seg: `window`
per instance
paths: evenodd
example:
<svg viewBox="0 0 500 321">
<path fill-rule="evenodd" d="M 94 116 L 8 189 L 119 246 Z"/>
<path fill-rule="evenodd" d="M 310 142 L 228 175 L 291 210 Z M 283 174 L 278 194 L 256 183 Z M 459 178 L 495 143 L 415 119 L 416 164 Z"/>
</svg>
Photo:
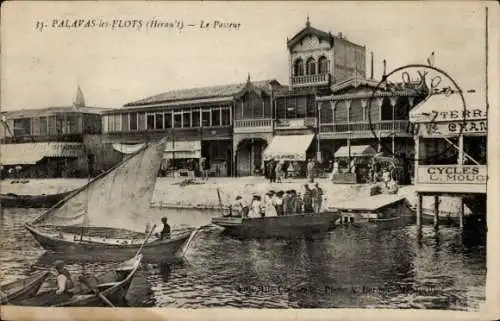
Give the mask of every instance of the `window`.
<svg viewBox="0 0 500 321">
<path fill-rule="evenodd" d="M 318 69 L 319 67 L 318 73 L 321 74 L 327 74 L 328 72 L 328 61 L 326 57 L 323 56 L 319 58 L 318 63 Z"/>
<path fill-rule="evenodd" d="M 155 128 L 155 115 L 153 114 L 147 114 L 146 119 L 146 125 L 147 125 L 146 129 L 150 130 Z"/>
<path fill-rule="evenodd" d="M 56 115 L 56 134 L 60 135 L 64 133 L 65 121 L 64 116 L 60 115 Z"/>
<path fill-rule="evenodd" d="M 314 58 L 309 58 L 307 61 L 306 71 L 308 75 L 312 75 L 316 74 L 316 64 Z"/>
<path fill-rule="evenodd" d="M 182 114 L 180 113 L 175 113 L 174 116 L 174 128 L 182 128 Z"/>
<path fill-rule="evenodd" d="M 212 112 L 211 121 L 212 119 L 211 126 L 220 126 L 220 111 L 217 107 L 217 109 L 213 109 Z"/>
<path fill-rule="evenodd" d="M 40 120 L 40 135 L 47 135 L 48 133 L 48 131 L 47 124 L 48 126 L 47 117 L 41 117 Z"/>
<path fill-rule="evenodd" d="M 48 133 L 49 135 L 53 135 L 56 134 L 56 118 L 55 116 L 52 116 L 48 117 Z"/>
<path fill-rule="evenodd" d="M 297 76 L 303 76 L 304 74 L 304 64 L 302 60 L 300 58 L 296 60 L 294 64 L 294 75 Z"/>
<path fill-rule="evenodd" d="M 191 127 L 191 111 L 184 111 L 183 114 L 183 126 L 184 128 L 188 128 Z"/>
<path fill-rule="evenodd" d="M 130 113 L 130 130 L 137 130 L 137 114 L 136 112 L 134 113 Z"/>
<path fill-rule="evenodd" d="M 71 115 L 68 115 L 67 118 L 66 123 L 67 133 L 78 133 L 78 126 L 79 116 L 75 114 Z"/>
<path fill-rule="evenodd" d="M 145 128 L 145 121 L 146 121 L 145 117 L 145 113 L 139 113 L 138 116 L 138 129 L 140 130 L 144 130 Z"/>
<path fill-rule="evenodd" d="M 208 127 L 212 124 L 210 122 L 211 116 L 211 111 L 209 110 L 203 110 L 202 115 L 202 126 L 204 127 Z"/>
<path fill-rule="evenodd" d="M 158 129 L 163 129 L 164 127 L 164 114 L 162 113 L 156 113 L 155 128 Z"/>
<path fill-rule="evenodd" d="M 192 113 L 192 126 L 195 127 L 200 127 L 200 111 L 198 110 L 193 110 Z"/>
<path fill-rule="evenodd" d="M 36 117 L 32 119 L 32 135 L 39 135 L 40 133 L 40 118 Z"/>
<path fill-rule="evenodd" d="M 229 108 L 226 108 L 222 109 L 222 125 L 230 125 L 231 123 L 230 114 L 230 110 Z"/>
<path fill-rule="evenodd" d="M 172 128 L 172 114 L 170 113 L 164 113 L 165 128 Z"/>
</svg>

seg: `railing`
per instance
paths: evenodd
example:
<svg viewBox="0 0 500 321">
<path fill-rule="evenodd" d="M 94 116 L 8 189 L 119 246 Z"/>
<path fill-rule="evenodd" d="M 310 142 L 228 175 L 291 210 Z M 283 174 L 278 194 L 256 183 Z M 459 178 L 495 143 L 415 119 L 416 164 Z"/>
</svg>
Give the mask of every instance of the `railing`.
<svg viewBox="0 0 500 321">
<path fill-rule="evenodd" d="M 276 129 L 303 129 L 312 127 L 316 127 L 317 123 L 316 118 L 308 117 L 310 118 L 285 119 L 280 119 L 276 121 L 275 126 Z"/>
<path fill-rule="evenodd" d="M 329 82 L 329 74 L 318 74 L 314 75 L 293 76 L 291 80 L 292 86 L 298 87 L 299 86 L 317 85 L 328 84 Z"/>
<path fill-rule="evenodd" d="M 244 128 L 253 127 L 271 127 L 272 125 L 272 119 L 262 118 L 264 119 L 247 119 L 235 120 L 235 124 L 234 127 L 237 128 L 246 127 Z"/>
<path fill-rule="evenodd" d="M 225 125 L 223 126 L 200 127 L 182 128 L 171 129 L 173 128 L 154 130 L 156 129 L 131 131 L 119 131 L 107 132 L 103 134 L 103 137 L 112 141 L 117 141 L 136 138 L 138 139 L 142 139 L 146 138 L 153 139 L 164 137 L 186 137 L 199 139 L 202 138 L 208 139 L 213 138 L 221 138 L 228 139 L 232 134 L 232 125 Z"/>
<path fill-rule="evenodd" d="M 486 184 L 487 180 L 487 165 L 418 165 L 416 171 L 416 183 L 420 184 Z"/>
<path fill-rule="evenodd" d="M 409 121 L 405 120 L 398 120 L 392 121 L 390 120 L 388 121 L 364 122 L 342 123 L 340 124 L 321 124 L 320 128 L 320 132 L 325 133 L 336 133 L 359 132 L 369 132 L 373 130 L 377 132 L 384 131 L 391 131 L 395 133 L 410 133 L 410 125 Z"/>
<path fill-rule="evenodd" d="M 4 137 L 0 139 L 1 144 L 27 143 L 30 142 L 79 142 L 83 141 L 83 134 L 78 133 L 76 134 L 72 134 L 50 135 L 42 135 L 20 136 L 14 136 Z"/>
</svg>

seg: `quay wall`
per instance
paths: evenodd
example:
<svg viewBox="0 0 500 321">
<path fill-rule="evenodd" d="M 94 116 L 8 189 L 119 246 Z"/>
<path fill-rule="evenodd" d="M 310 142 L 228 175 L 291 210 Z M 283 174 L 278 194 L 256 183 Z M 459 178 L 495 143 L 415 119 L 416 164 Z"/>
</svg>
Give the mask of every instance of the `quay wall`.
<svg viewBox="0 0 500 321">
<path fill-rule="evenodd" d="M 302 193 L 306 179 L 298 179 L 286 180 L 282 183 L 270 183 L 261 177 L 221 178 L 212 178 L 201 184 L 195 184 L 181 185 L 182 180 L 162 177 L 157 179 L 151 203 L 152 207 L 163 208 L 208 209 L 215 209 L 220 207 L 217 189 L 219 190 L 222 204 L 227 205 L 239 195 L 249 202 L 252 195 L 257 194 L 262 195 L 270 190 L 276 191 L 294 189 Z M 4 194 L 9 193 L 34 195 L 59 193 L 77 188 L 86 183 L 87 179 L 31 179 L 27 180 L 0 180 L 0 193 Z M 334 184 L 326 179 L 318 179 L 317 181 L 324 190 L 326 198 L 326 206 L 331 206 L 340 201 L 359 198 L 361 202 L 370 195 L 370 186 L 363 185 Z M 460 199 L 451 197 L 441 197 L 440 210 L 444 213 L 450 212 L 458 213 L 460 206 Z M 416 195 L 414 186 L 401 186 L 398 194 L 406 197 L 413 207 L 416 203 Z M 423 197 L 423 207 L 428 211 L 432 211 L 434 207 L 434 200 L 430 197 Z M 466 214 L 471 212 L 466 208 Z"/>
</svg>

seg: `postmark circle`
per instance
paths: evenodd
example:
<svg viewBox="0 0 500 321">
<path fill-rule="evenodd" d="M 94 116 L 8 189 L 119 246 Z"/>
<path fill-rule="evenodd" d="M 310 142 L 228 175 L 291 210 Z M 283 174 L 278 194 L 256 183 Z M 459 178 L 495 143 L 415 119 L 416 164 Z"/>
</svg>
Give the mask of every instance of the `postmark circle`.
<svg viewBox="0 0 500 321">
<path fill-rule="evenodd" d="M 465 98 L 462 90 L 454 79 L 446 72 L 436 67 L 422 64 L 411 64 L 399 67 L 386 74 L 372 91 L 367 104 L 368 110 L 368 118 L 370 130 L 373 136 L 378 142 L 382 151 L 403 162 L 423 162 L 435 160 L 447 153 L 451 149 L 455 149 L 458 147 L 439 131 L 439 125 L 448 123 L 449 128 L 454 131 L 454 137 L 461 135 L 465 127 L 467 114 Z M 461 117 L 459 121 L 454 121 L 438 119 L 440 112 L 437 111 L 432 114 L 425 115 L 425 120 L 413 122 L 409 121 L 410 108 L 408 108 L 408 114 L 407 125 L 402 128 L 398 128 L 400 134 L 402 130 L 412 137 L 417 136 L 422 137 L 422 133 L 428 134 L 423 138 L 435 138 L 444 139 L 447 143 L 446 148 L 435 153 L 427 154 L 423 157 L 409 157 L 403 153 L 397 153 L 392 147 L 392 140 L 390 146 L 383 142 L 382 131 L 376 127 L 378 120 L 372 120 L 372 113 L 371 109 L 376 101 L 381 99 L 380 108 L 382 109 L 383 97 L 389 97 L 395 99 L 399 97 L 397 91 L 402 91 L 407 89 L 413 89 L 421 95 L 423 99 L 420 103 L 427 100 L 434 95 L 443 95 L 448 98 L 453 95 L 455 99 L 457 94 L 462 107 Z M 401 79 L 398 83 L 390 81 L 389 77 L 393 76 L 401 74 Z M 398 137 L 395 126 L 392 125 L 391 137 Z M 418 77 L 416 81 L 412 80 L 411 75 L 412 69 L 415 70 Z M 390 95 L 376 95 L 382 87 Z M 395 124 L 394 114 L 395 116 L 394 108 L 391 103 L 393 110 L 391 119 Z M 430 79 L 430 84 L 427 83 L 429 73 L 435 74 Z M 456 112 L 459 116 L 460 111 Z M 391 96 L 391 90 L 394 94 Z"/>
</svg>

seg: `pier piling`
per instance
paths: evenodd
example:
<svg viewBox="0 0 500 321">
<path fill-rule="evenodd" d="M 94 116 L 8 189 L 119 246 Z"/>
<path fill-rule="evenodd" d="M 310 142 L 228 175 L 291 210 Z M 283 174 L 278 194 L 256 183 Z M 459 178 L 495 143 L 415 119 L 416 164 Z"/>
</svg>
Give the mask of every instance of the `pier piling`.
<svg viewBox="0 0 500 321">
<path fill-rule="evenodd" d="M 460 200 L 459 218 L 459 225 L 460 229 L 463 229 L 464 225 L 464 217 L 465 207 L 464 196 L 461 196 Z"/>
<path fill-rule="evenodd" d="M 440 196 L 436 195 L 434 197 L 434 219 L 433 224 L 434 228 L 438 228 L 439 226 L 439 197 Z"/>
<path fill-rule="evenodd" d="M 417 227 L 421 228 L 422 224 L 422 195 L 418 193 L 417 192 L 417 197 L 416 216 L 416 223 Z"/>
</svg>

